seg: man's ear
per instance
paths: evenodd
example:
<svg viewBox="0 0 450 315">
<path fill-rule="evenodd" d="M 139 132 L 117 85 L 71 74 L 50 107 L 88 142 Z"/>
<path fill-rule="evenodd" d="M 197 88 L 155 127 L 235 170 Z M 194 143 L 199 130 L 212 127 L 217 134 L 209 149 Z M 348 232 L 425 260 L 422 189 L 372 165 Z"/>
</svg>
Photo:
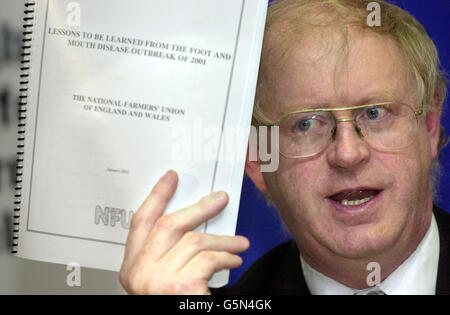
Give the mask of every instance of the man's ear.
<svg viewBox="0 0 450 315">
<path fill-rule="evenodd" d="M 441 126 L 440 124 L 442 108 L 442 103 L 443 101 L 438 89 L 435 93 L 433 108 L 426 114 L 426 121 L 427 129 L 430 141 L 430 145 L 432 160 L 436 159 L 438 155 L 438 149 L 440 137 L 440 132 Z"/>
<path fill-rule="evenodd" d="M 261 171 L 261 166 L 259 158 L 255 161 L 251 161 L 249 158 L 249 151 L 247 151 L 247 154 L 245 168 L 245 172 L 251 179 L 255 185 L 260 191 L 265 192 L 267 191 L 267 186 L 264 179 L 263 175 Z"/>
</svg>

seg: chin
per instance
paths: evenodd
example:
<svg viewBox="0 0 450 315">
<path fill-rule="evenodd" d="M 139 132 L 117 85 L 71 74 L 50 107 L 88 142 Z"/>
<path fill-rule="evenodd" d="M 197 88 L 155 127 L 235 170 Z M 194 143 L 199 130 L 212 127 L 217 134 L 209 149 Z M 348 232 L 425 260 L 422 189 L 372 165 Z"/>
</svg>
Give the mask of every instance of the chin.
<svg viewBox="0 0 450 315">
<path fill-rule="evenodd" d="M 385 227 L 370 225 L 366 225 L 362 226 L 352 227 L 340 233 L 337 233 L 336 237 L 330 242 L 334 243 L 330 246 L 337 255 L 350 259 L 366 259 L 378 256 L 389 250 L 394 246 L 395 242 L 399 237 L 400 231 L 398 231 Z"/>
</svg>

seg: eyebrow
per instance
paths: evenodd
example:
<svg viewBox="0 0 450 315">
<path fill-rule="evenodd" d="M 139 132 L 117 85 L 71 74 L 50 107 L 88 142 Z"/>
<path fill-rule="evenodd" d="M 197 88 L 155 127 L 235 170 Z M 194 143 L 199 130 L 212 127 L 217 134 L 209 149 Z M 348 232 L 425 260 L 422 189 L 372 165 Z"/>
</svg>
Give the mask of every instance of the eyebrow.
<svg viewBox="0 0 450 315">
<path fill-rule="evenodd" d="M 392 100 L 386 101 L 388 100 L 384 101 L 373 101 L 363 102 L 357 105 L 352 105 L 336 107 L 312 107 L 300 108 L 296 110 L 289 111 L 281 113 L 277 119 L 274 121 L 277 121 L 290 114 L 304 112 L 324 111 L 352 110 L 359 107 L 363 107 L 371 105 L 381 105 L 390 104 L 398 102 L 397 100 Z"/>
<path fill-rule="evenodd" d="M 304 107 L 300 105 L 289 106 L 284 110 L 280 113 L 279 117 L 283 116 L 290 113 L 302 110 L 313 109 L 325 109 L 329 108 L 330 110 L 335 109 L 351 107 L 362 105 L 367 105 L 380 103 L 391 102 L 401 102 L 401 98 L 396 90 L 389 89 L 384 91 L 381 93 L 377 93 L 371 94 L 360 99 L 352 104 L 344 104 L 337 106 L 330 106 L 330 103 L 324 102 L 319 102 L 314 105 Z"/>
</svg>

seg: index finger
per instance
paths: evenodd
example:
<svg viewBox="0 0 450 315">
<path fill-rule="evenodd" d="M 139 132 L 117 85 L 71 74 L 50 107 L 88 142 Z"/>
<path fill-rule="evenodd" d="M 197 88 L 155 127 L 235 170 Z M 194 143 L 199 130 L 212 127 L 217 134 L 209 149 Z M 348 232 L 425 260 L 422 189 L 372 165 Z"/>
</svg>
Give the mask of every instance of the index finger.
<svg viewBox="0 0 450 315">
<path fill-rule="evenodd" d="M 176 190 L 178 182 L 178 177 L 176 171 L 170 170 L 156 183 L 151 192 L 144 201 L 138 210 L 133 216 L 130 227 L 130 230 L 127 238 L 125 254 L 125 260 L 133 260 L 133 258 L 141 249 L 153 226 L 157 220 L 164 212 L 168 203 L 173 196 Z"/>
<path fill-rule="evenodd" d="M 186 208 L 177 211 L 163 217 L 155 224 L 145 242 L 144 253 L 151 256 L 153 259 L 158 260 L 170 250 L 182 237 L 185 233 L 193 230 L 210 219 L 218 215 L 224 209 L 228 202 L 228 195 L 222 191 L 211 193 L 203 198 L 198 202 Z"/>
</svg>

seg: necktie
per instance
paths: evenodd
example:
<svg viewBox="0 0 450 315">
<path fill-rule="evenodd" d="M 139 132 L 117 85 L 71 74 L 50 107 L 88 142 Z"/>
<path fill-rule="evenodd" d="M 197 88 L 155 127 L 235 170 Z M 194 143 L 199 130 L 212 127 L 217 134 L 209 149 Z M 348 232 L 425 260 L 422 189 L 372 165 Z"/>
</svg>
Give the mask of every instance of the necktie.
<svg viewBox="0 0 450 315">
<path fill-rule="evenodd" d="M 373 287 L 373 288 L 366 289 L 355 292 L 354 295 L 386 295 L 382 290 L 377 287 Z"/>
<path fill-rule="evenodd" d="M 387 295 L 384 292 L 378 289 L 374 289 L 376 290 L 369 291 L 366 295 Z"/>
</svg>

